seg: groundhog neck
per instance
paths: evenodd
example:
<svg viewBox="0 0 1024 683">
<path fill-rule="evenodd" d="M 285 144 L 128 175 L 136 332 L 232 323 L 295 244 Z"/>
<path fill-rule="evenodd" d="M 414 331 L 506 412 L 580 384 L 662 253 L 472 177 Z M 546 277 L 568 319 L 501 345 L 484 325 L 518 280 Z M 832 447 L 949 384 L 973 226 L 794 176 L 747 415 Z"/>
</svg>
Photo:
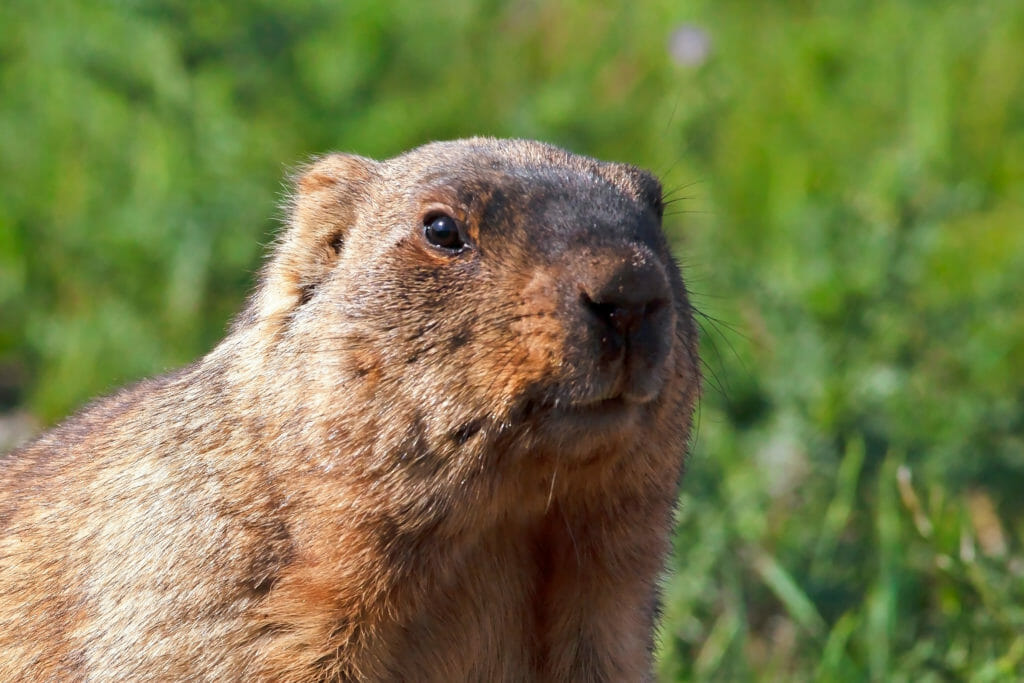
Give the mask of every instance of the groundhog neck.
<svg viewBox="0 0 1024 683">
<path fill-rule="evenodd" d="M 667 524 L 675 483 L 667 480 L 658 495 L 644 494 L 623 463 L 595 463 L 577 469 L 543 456 L 528 463 L 529 454 L 494 459 L 483 469 L 471 442 L 462 444 L 459 463 L 453 453 L 436 453 L 441 462 L 417 461 L 416 435 L 396 412 L 385 420 L 363 400 L 343 402 L 324 389 L 337 382 L 318 360 L 264 346 L 266 335 L 233 335 L 196 367 L 195 372 L 220 375 L 222 386 L 202 400 L 226 403 L 253 436 L 254 449 L 234 448 L 223 457 L 246 460 L 244 471 L 260 478 L 287 530 L 291 551 L 262 608 L 273 629 L 290 635 L 279 644 L 282 650 L 310 652 L 320 663 L 344 651 L 346 660 L 375 666 L 358 653 L 372 653 L 381 678 L 422 678 L 423 671 L 444 671 L 451 667 L 451 650 L 479 653 L 460 659 L 466 668 L 454 673 L 454 679 L 502 679 L 502 672 L 555 666 L 551 643 L 567 640 L 559 610 L 580 615 L 592 609 L 602 616 L 593 623 L 637 622 L 641 633 L 649 627 L 649 595 L 665 550 L 660 529 Z M 614 585 L 618 597 L 614 602 L 581 598 Z M 601 631 L 585 634 L 597 649 L 613 652 Z M 423 670 L 399 669 L 398 661 L 420 661 Z M 480 454 L 500 450 L 494 442 L 480 442 Z M 310 614 L 310 604 L 329 606 Z"/>
</svg>

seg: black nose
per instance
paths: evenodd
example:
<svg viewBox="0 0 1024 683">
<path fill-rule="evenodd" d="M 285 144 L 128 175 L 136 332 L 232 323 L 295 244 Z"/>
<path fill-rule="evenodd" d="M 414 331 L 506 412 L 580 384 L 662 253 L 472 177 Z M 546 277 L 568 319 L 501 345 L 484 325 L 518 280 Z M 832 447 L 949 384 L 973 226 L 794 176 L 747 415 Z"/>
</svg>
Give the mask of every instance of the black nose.
<svg viewBox="0 0 1024 683">
<path fill-rule="evenodd" d="M 652 298 L 646 301 L 632 301 L 622 296 L 602 297 L 595 302 L 585 291 L 581 296 L 583 305 L 599 320 L 605 325 L 609 334 L 608 343 L 609 351 L 616 353 L 624 347 L 627 341 L 635 341 L 635 337 L 639 334 L 645 321 L 667 304 L 663 298 Z"/>
<path fill-rule="evenodd" d="M 659 364 L 667 348 L 671 293 L 664 270 L 653 256 L 623 259 L 621 252 L 614 254 L 606 253 L 589 261 L 588 276 L 580 284 L 582 305 L 596 325 L 602 350 L 602 360 L 608 361 L 620 358 L 624 352 L 645 366 L 652 367 Z"/>
</svg>

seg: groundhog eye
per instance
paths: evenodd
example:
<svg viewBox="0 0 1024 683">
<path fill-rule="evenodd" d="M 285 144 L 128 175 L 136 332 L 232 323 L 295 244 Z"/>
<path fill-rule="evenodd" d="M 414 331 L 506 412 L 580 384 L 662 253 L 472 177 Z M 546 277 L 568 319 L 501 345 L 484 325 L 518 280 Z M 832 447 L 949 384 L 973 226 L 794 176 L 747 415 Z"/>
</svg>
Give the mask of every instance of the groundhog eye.
<svg viewBox="0 0 1024 683">
<path fill-rule="evenodd" d="M 435 246 L 452 251 L 461 250 L 465 245 L 460 235 L 457 223 L 452 217 L 444 215 L 429 216 L 425 221 L 424 233 L 428 242 Z"/>
</svg>

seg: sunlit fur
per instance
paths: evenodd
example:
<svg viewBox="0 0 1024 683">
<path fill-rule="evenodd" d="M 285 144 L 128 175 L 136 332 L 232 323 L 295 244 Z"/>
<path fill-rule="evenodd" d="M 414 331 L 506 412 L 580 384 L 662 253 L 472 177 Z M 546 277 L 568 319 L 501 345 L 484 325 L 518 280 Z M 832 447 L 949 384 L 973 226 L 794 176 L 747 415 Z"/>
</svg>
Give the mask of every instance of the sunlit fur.
<svg viewBox="0 0 1024 683">
<path fill-rule="evenodd" d="M 633 681 L 649 678 L 658 592 L 698 384 L 695 327 L 683 285 L 660 230 L 660 187 L 650 175 L 631 166 L 596 162 L 538 142 L 477 139 L 428 145 L 385 163 L 341 154 L 322 158 L 298 174 L 287 226 L 275 246 L 255 291 L 224 341 L 194 365 L 103 398 L 0 463 L 0 680 L 169 680 Z M 597 359 L 575 288 L 614 277 L 631 258 L 669 299 L 660 337 L 625 363 L 649 363 L 645 370 L 622 370 Z M 461 254 L 444 253 L 423 239 L 424 215 L 440 210 L 454 214 L 472 246 Z M 641 397 L 616 414 L 578 419 L 559 411 L 630 391 Z"/>
</svg>

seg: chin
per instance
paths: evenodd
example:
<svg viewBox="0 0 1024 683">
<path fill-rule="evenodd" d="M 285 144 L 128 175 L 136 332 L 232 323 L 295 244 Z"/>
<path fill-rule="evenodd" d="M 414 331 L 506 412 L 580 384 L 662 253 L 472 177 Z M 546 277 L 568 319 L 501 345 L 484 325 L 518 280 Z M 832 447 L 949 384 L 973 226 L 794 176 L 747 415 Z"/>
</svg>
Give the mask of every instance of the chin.
<svg viewBox="0 0 1024 683">
<path fill-rule="evenodd" d="M 619 396 L 582 403 L 555 402 L 529 403 L 524 412 L 528 423 L 533 427 L 531 431 L 537 450 L 550 454 L 565 464 L 572 461 L 583 462 L 614 459 L 626 449 L 626 440 L 636 433 L 649 404 L 642 404 Z"/>
</svg>

